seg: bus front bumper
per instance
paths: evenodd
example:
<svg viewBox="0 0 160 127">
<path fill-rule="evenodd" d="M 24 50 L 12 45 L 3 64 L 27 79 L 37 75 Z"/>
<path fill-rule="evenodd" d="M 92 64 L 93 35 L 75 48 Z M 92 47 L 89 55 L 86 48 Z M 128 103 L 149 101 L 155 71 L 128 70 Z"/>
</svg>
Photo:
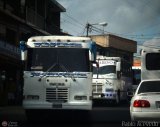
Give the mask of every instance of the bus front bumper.
<svg viewBox="0 0 160 127">
<path fill-rule="evenodd" d="M 116 96 L 118 96 L 114 93 L 99 93 L 101 94 L 97 93 L 99 94 L 93 94 L 93 99 L 101 99 L 112 100 L 116 100 Z"/>
<path fill-rule="evenodd" d="M 23 101 L 23 108 L 26 109 L 68 109 L 83 110 L 91 110 L 92 108 L 92 104 L 91 100 L 90 102 L 76 102 L 60 103 L 56 103 L 42 102 L 36 101 L 38 102 L 34 101 Z"/>
</svg>

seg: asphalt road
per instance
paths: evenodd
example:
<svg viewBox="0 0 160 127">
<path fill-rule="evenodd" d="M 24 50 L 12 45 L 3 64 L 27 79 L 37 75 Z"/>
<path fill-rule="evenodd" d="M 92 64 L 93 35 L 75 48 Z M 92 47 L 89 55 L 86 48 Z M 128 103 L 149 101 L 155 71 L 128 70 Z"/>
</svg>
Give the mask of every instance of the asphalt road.
<svg viewBox="0 0 160 127">
<path fill-rule="evenodd" d="M 108 125 L 111 126 L 122 126 L 123 121 L 124 122 L 129 122 L 130 120 L 129 109 L 129 105 L 124 103 L 117 106 L 116 105 L 104 104 L 100 102 L 101 103 L 96 103 L 91 111 L 85 111 L 61 110 L 57 110 L 45 112 L 41 112 L 39 111 L 35 112 L 36 116 L 33 116 L 32 120 L 28 121 L 27 116 L 26 118 L 25 112 L 21 106 L 9 107 L 0 108 L 0 117 L 1 123 L 5 121 L 11 126 L 18 127 L 30 127 L 34 126 L 41 127 L 49 127 L 54 125 L 56 127 L 62 126 L 66 127 L 82 127 L 87 126 L 96 127 L 96 126 L 100 127 Z"/>
</svg>

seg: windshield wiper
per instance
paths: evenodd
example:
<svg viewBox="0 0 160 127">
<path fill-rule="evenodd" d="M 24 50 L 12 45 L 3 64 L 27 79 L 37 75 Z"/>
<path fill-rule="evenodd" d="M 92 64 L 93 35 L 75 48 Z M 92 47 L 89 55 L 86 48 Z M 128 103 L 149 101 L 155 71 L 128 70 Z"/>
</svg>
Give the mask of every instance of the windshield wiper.
<svg viewBox="0 0 160 127">
<path fill-rule="evenodd" d="M 58 64 L 60 68 L 64 71 L 66 72 L 70 72 L 71 71 L 64 66 L 65 65 L 59 64 Z M 47 73 L 48 72 L 57 65 L 57 63 L 55 63 L 45 72 Z M 38 80 L 38 81 L 42 81 L 40 80 L 46 75 L 42 75 Z M 74 81 L 77 81 L 72 77 L 71 75 L 71 79 Z"/>
<path fill-rule="evenodd" d="M 48 72 L 58 64 L 56 63 L 54 63 L 49 69 L 48 68 L 46 72 Z"/>
<path fill-rule="evenodd" d="M 71 70 L 67 68 L 62 64 L 59 64 L 62 70 L 66 71 L 67 72 L 71 72 Z M 72 74 L 70 78 L 74 81 L 76 81 L 75 78 L 72 77 Z"/>
<path fill-rule="evenodd" d="M 64 71 L 67 72 L 71 71 L 62 64 L 59 64 L 60 68 Z"/>
<path fill-rule="evenodd" d="M 58 64 L 56 63 L 54 63 L 51 67 L 47 69 L 46 74 L 48 72 Z M 40 80 L 46 75 L 42 75 L 38 80 L 38 81 L 42 81 Z"/>
</svg>

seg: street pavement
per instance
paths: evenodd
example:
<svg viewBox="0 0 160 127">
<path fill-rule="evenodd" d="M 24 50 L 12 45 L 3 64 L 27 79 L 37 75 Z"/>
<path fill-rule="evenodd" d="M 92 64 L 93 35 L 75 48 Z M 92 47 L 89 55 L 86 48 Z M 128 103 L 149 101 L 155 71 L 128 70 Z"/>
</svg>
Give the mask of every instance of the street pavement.
<svg viewBox="0 0 160 127">
<path fill-rule="evenodd" d="M 128 104 L 123 104 L 118 106 L 112 105 L 98 105 L 94 106 L 92 110 L 88 112 L 84 111 L 62 110 L 56 110 L 45 112 L 41 112 L 37 111 L 35 116 L 33 116 L 33 121 L 28 121 L 24 110 L 21 106 L 14 106 L 4 107 L 0 107 L 0 122 L 2 125 L 2 122 L 6 121 L 10 124 L 12 124 L 10 126 L 20 127 L 45 126 L 55 125 L 56 126 L 69 126 L 71 127 L 76 125 L 76 127 L 79 126 L 89 126 L 94 127 L 98 126 L 99 127 L 109 125 L 119 125 L 121 126 L 123 121 L 130 121 L 129 108 Z"/>
</svg>

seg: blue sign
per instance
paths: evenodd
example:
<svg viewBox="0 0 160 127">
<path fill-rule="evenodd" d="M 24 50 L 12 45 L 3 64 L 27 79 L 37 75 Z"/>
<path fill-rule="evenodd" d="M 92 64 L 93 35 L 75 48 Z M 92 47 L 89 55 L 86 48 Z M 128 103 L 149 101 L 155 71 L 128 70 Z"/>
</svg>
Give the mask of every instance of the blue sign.
<svg viewBox="0 0 160 127">
<path fill-rule="evenodd" d="M 82 48 L 82 45 L 77 43 L 71 43 L 57 42 L 34 42 L 34 46 L 37 47 L 71 47 Z"/>
<path fill-rule="evenodd" d="M 31 72 L 30 77 L 67 77 L 65 78 L 69 77 L 73 78 L 71 77 L 76 78 L 87 78 L 87 74 L 86 73 L 74 72 L 75 73 L 69 72 Z"/>
</svg>

